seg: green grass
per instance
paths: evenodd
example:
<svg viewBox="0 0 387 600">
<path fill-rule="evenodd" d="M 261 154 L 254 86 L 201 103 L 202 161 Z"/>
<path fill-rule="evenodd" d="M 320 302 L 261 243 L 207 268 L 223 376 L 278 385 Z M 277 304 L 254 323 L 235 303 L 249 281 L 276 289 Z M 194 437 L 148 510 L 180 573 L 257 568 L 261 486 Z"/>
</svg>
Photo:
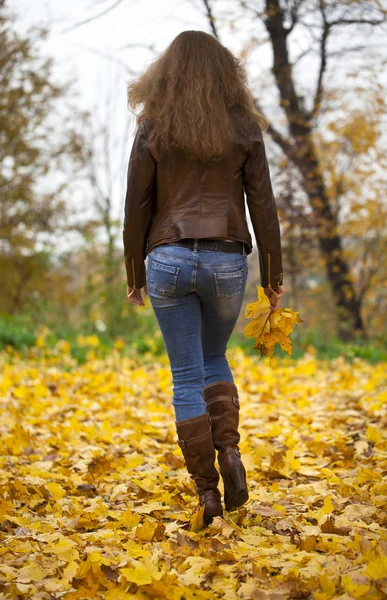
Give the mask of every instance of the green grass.
<svg viewBox="0 0 387 600">
<path fill-rule="evenodd" d="M 333 359 L 341 355 L 350 362 L 357 357 L 372 363 L 387 360 L 387 343 L 382 340 L 365 340 L 361 338 L 355 338 L 351 343 L 344 343 L 337 337 L 328 338 L 320 329 L 311 329 L 303 332 L 302 338 L 295 333 L 291 334 L 292 346 L 293 346 L 292 357 L 296 359 L 304 355 L 310 347 L 314 348 L 316 353 L 316 357 L 320 359 Z M 258 354 L 254 347 L 254 338 L 244 338 L 242 335 L 233 333 L 229 343 L 228 347 L 239 346 L 249 355 Z M 278 357 L 285 357 L 289 355 L 277 345 L 273 354 Z"/>
<path fill-rule="evenodd" d="M 328 339 L 323 329 L 310 329 L 302 332 L 302 338 L 296 330 L 291 336 L 293 347 L 292 357 L 296 359 L 304 355 L 312 346 L 318 359 L 332 359 L 338 356 L 342 356 L 349 362 L 358 357 L 372 363 L 387 360 L 387 343 L 382 340 L 371 340 L 355 339 L 350 343 L 343 343 L 336 337 Z M 134 354 L 160 356 L 165 353 L 165 347 L 163 339 L 154 315 L 148 313 L 138 314 L 136 319 L 130 320 L 128 327 L 124 327 L 120 337 L 125 344 L 121 351 L 125 354 Z M 76 329 L 62 323 L 58 323 L 48 331 L 45 337 L 45 346 L 49 349 L 53 349 L 59 340 L 66 340 L 71 346 L 70 354 L 81 364 L 87 360 L 90 346 L 79 343 L 78 335 L 91 336 L 97 335 L 100 342 L 96 350 L 98 356 L 106 356 L 112 349 L 117 338 L 110 335 L 108 331 L 98 332 L 94 323 L 85 323 L 80 327 Z M 0 315 L 0 350 L 8 346 L 22 353 L 36 344 L 36 335 L 37 331 L 32 320 L 28 315 L 16 316 Z M 259 355 L 254 348 L 254 338 L 244 338 L 242 334 L 234 331 L 227 348 L 240 347 L 249 355 Z M 277 345 L 275 351 L 275 356 L 280 357 L 289 356 Z"/>
</svg>

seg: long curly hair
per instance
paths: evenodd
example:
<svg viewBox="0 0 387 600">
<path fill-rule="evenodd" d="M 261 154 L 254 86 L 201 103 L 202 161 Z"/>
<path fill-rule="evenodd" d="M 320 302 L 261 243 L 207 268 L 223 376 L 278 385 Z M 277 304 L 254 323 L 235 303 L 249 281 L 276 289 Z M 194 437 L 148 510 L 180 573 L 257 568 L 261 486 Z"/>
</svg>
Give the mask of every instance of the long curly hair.
<svg viewBox="0 0 387 600">
<path fill-rule="evenodd" d="M 232 136 L 232 121 L 234 117 L 250 115 L 255 119 L 263 131 L 267 128 L 267 122 L 255 106 L 253 97 L 248 87 L 246 70 L 243 61 L 235 56 L 213 36 L 198 30 L 188 30 L 179 33 L 160 56 L 152 62 L 140 77 L 128 83 L 127 93 L 128 105 L 134 112 L 141 103 L 142 109 L 136 117 L 138 127 L 143 119 L 151 120 L 162 148 L 166 149 L 174 146 L 183 150 L 188 157 L 205 162 L 220 160 L 228 152 Z"/>
</svg>

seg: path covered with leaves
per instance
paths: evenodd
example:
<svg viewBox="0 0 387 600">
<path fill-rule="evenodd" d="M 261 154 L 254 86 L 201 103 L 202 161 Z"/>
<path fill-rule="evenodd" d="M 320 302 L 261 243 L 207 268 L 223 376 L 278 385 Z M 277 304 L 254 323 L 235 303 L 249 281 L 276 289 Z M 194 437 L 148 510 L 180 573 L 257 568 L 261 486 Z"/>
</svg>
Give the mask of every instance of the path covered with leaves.
<svg viewBox="0 0 387 600">
<path fill-rule="evenodd" d="M 352 365 L 340 358 L 332 361 L 317 361 L 312 353 L 297 361 L 250 358 L 237 349 L 227 353 L 240 396 L 241 450 L 248 477 L 250 499 L 241 509 L 217 517 L 209 527 L 201 529 L 201 513 L 194 513 L 198 501 L 178 447 L 171 401 L 171 379 L 168 360 L 122 358 L 119 346 L 107 359 L 99 359 L 91 348 L 88 363 L 77 367 L 63 342 L 54 353 L 35 347 L 28 360 L 1 354 L 0 411 L 0 598 L 117 600 L 159 598 L 178 600 L 225 598 L 250 600 L 304 598 L 319 600 L 358 598 L 379 599 L 387 598 L 387 364 L 371 365 L 355 359 Z"/>
</svg>

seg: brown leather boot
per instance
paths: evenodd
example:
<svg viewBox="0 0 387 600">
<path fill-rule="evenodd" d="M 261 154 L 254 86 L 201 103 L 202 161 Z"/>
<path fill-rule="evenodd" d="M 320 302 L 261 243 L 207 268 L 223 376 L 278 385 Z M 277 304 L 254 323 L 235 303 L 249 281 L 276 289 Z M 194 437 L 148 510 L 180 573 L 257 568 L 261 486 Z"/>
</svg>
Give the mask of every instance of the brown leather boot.
<svg viewBox="0 0 387 600">
<path fill-rule="evenodd" d="M 178 436 L 178 443 L 182 451 L 188 472 L 195 483 L 195 489 L 199 496 L 199 507 L 205 504 L 204 517 L 204 521 L 207 525 L 213 521 L 213 517 L 223 515 L 223 510 L 220 491 L 217 486 L 219 481 L 219 474 L 215 466 L 215 450 L 212 439 L 211 430 L 211 420 L 210 415 L 206 412 L 201 415 L 180 421 L 175 421 L 176 428 Z"/>
<path fill-rule="evenodd" d="M 207 385 L 204 389 L 204 398 L 208 412 L 211 418 L 212 436 L 215 449 L 218 450 L 218 461 L 224 484 L 224 498 L 225 506 L 228 511 L 245 503 L 249 498 L 248 494 L 245 470 L 238 445 L 240 440 L 240 435 L 238 431 L 240 404 L 236 385 L 231 382 L 222 380 Z"/>
</svg>

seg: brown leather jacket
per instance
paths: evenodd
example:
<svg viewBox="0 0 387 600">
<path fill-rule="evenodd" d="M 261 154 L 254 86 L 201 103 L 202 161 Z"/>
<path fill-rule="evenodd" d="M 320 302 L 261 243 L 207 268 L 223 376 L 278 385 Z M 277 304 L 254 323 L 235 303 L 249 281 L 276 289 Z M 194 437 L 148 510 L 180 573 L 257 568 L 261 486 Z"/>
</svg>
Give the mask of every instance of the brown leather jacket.
<svg viewBox="0 0 387 600">
<path fill-rule="evenodd" d="M 190 160 L 178 148 L 161 154 L 155 133 L 149 120 L 142 121 L 135 136 L 128 166 L 123 235 L 127 282 L 130 287 L 142 288 L 146 283 L 145 258 L 155 246 L 184 238 L 222 238 L 245 242 L 247 255 L 252 252 L 253 246 L 245 215 L 245 193 L 259 253 L 261 286 L 276 289 L 283 284 L 283 276 L 280 228 L 261 129 L 253 118 L 246 116 L 245 121 L 236 118 L 233 133 L 234 141 L 227 156 L 210 166 L 198 161 Z"/>
</svg>

